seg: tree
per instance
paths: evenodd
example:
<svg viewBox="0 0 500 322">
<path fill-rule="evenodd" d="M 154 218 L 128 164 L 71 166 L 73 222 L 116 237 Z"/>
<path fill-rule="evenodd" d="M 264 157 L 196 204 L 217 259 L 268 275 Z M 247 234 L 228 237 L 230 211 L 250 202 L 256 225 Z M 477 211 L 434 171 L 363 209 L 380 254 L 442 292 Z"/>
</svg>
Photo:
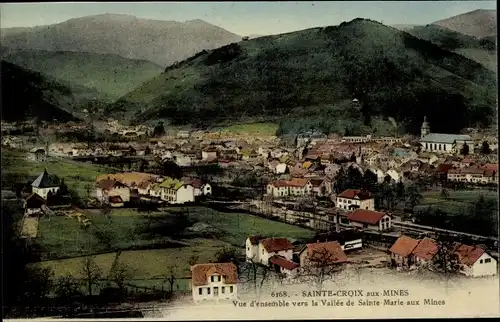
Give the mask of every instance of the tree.
<svg viewBox="0 0 500 322">
<path fill-rule="evenodd" d="M 261 292 L 263 284 L 269 279 L 270 275 L 270 268 L 257 262 L 252 259 L 247 259 L 247 262 L 243 264 L 241 271 L 241 278 L 243 283 L 252 290 L 253 290 L 256 295 L 260 295 L 260 290 Z"/>
<path fill-rule="evenodd" d="M 367 169 L 364 174 L 363 177 L 363 181 L 362 188 L 365 190 L 372 192 L 374 192 L 376 188 L 378 180 L 377 175 L 371 171 L 372 170 Z"/>
<path fill-rule="evenodd" d="M 406 201 L 409 206 L 413 209 L 414 207 L 420 203 L 423 198 L 418 187 L 415 185 L 410 185 L 406 190 Z"/>
<path fill-rule="evenodd" d="M 58 299 L 59 303 L 63 304 L 63 305 L 67 310 L 67 315 L 70 316 L 74 315 L 75 304 L 83 295 L 80 289 L 80 285 L 73 277 L 69 275 L 65 275 L 59 279 L 55 286 L 55 294 Z"/>
<path fill-rule="evenodd" d="M 91 296 L 93 295 L 92 290 L 93 287 L 98 281 L 102 276 L 101 271 L 97 264 L 95 262 L 95 256 L 85 256 L 82 261 L 81 266 L 81 272 L 85 280 L 87 285 L 88 295 Z"/>
<path fill-rule="evenodd" d="M 482 143 L 480 152 L 483 154 L 490 154 L 491 152 L 491 150 L 489 145 L 487 141 L 483 141 L 483 143 Z"/>
<path fill-rule="evenodd" d="M 442 190 L 441 188 L 440 197 L 444 199 L 448 199 L 450 198 L 450 194 L 448 190 L 445 188 L 443 188 Z"/>
<path fill-rule="evenodd" d="M 164 135 L 165 133 L 164 123 L 160 121 L 159 121 L 155 127 L 154 126 L 153 135 L 155 137 L 159 137 Z"/>
<path fill-rule="evenodd" d="M 452 237 L 448 235 L 441 234 L 436 240 L 436 244 L 438 248 L 438 252 L 434 257 L 431 263 L 431 267 L 438 271 L 445 280 L 446 282 L 446 290 L 448 289 L 448 285 L 450 280 L 459 272 L 460 268 L 460 264 L 458 255 L 454 252 L 456 245 Z"/>
<path fill-rule="evenodd" d="M 405 187 L 402 181 L 403 180 L 399 180 L 396 184 L 395 190 L 395 194 L 398 201 L 404 201 L 405 199 Z"/>
<path fill-rule="evenodd" d="M 233 248 L 226 247 L 222 249 L 216 254 L 216 259 L 218 263 L 234 263 L 238 268 L 238 263 L 236 250 Z"/>
<path fill-rule="evenodd" d="M 464 155 L 468 155 L 469 153 L 469 145 L 466 143 L 464 143 L 460 151 L 460 154 Z"/>
<path fill-rule="evenodd" d="M 121 294 L 126 294 L 125 283 L 129 280 L 133 278 L 134 272 L 130 267 L 119 260 L 120 253 L 118 253 L 112 266 L 109 275 L 109 279 L 113 281 L 117 286 Z"/>
<path fill-rule="evenodd" d="M 308 257 L 306 261 L 299 269 L 299 279 L 314 286 L 319 290 L 322 290 L 325 282 L 333 279 L 342 271 L 343 263 L 339 263 L 338 255 L 324 247 L 321 248 L 314 250 Z"/>
<path fill-rule="evenodd" d="M 176 268 L 177 268 L 174 264 L 172 267 L 172 265 L 167 267 L 166 272 L 163 276 L 165 282 L 168 284 L 169 288 L 169 292 L 173 292 L 176 279 L 175 274 Z"/>
<path fill-rule="evenodd" d="M 347 176 L 345 172 L 344 168 L 341 167 L 337 173 L 335 177 L 333 188 L 336 194 L 340 194 L 341 193 L 345 190 L 347 189 Z"/>
<path fill-rule="evenodd" d="M 472 204 L 462 216 L 468 219 L 466 225 L 468 229 L 471 233 L 475 233 L 481 235 L 492 236 L 496 235 L 495 228 L 495 223 L 493 220 L 493 218 L 497 217 L 497 207 L 495 201 L 491 199 L 487 199 L 482 195 L 480 195 L 477 200 L 477 201 Z"/>
</svg>

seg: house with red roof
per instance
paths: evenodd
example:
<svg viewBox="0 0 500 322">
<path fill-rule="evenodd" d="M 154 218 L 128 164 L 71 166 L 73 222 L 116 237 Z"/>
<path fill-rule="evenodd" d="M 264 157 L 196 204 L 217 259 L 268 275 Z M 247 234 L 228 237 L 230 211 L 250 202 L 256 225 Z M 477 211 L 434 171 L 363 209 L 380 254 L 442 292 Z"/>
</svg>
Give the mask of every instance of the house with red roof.
<svg viewBox="0 0 500 322">
<path fill-rule="evenodd" d="M 259 262 L 258 258 L 259 252 L 258 254 L 259 241 L 263 239 L 265 239 L 265 237 L 252 235 L 248 237 L 245 243 L 245 247 L 246 247 L 245 251 L 246 255 L 246 260 L 249 262 L 253 261 L 255 262 Z"/>
<path fill-rule="evenodd" d="M 282 256 L 276 255 L 274 255 L 269 258 L 269 262 L 273 269 L 278 273 L 280 273 L 289 278 L 294 276 L 297 273 L 299 265 L 296 263 Z"/>
<path fill-rule="evenodd" d="M 288 260 L 292 261 L 293 257 L 293 251 L 294 247 L 292 243 L 286 238 L 267 238 L 259 240 L 257 254 L 254 258 L 254 262 L 259 262 L 265 265 L 270 265 L 269 259 L 274 255 L 278 255 Z"/>
<path fill-rule="evenodd" d="M 237 292 L 238 274 L 236 265 L 232 263 L 208 263 L 206 264 L 197 264 L 190 267 L 191 273 L 191 284 L 193 300 L 197 303 L 202 301 L 211 300 L 222 300 L 237 299 Z"/>
<path fill-rule="evenodd" d="M 403 235 L 396 240 L 389 250 L 391 262 L 393 266 L 406 267 L 408 268 L 412 263 L 412 254 L 415 249 L 418 245 L 420 241 L 416 239 Z"/>
<path fill-rule="evenodd" d="M 347 219 L 349 222 L 350 226 L 357 228 L 370 229 L 372 230 L 383 231 L 391 228 L 392 224 L 391 220 L 391 216 L 383 212 L 380 212 L 362 209 L 358 209 L 348 214 Z"/>
<path fill-rule="evenodd" d="M 433 239 L 429 238 L 425 238 L 420 240 L 417 246 L 413 250 L 411 254 L 411 262 L 419 266 L 425 266 L 431 263 L 435 257 L 439 250 L 439 246 Z"/>
<path fill-rule="evenodd" d="M 298 196 L 306 195 L 311 193 L 313 189 L 313 185 L 311 183 L 309 179 L 298 178 L 294 178 L 290 180 L 277 180 L 272 182 L 267 185 L 267 194 L 275 197 Z"/>
<path fill-rule="evenodd" d="M 476 246 L 471 246 L 463 244 L 457 244 L 453 250 L 454 253 L 457 254 L 460 265 L 460 273 L 470 277 L 491 276 L 497 275 L 498 270 L 497 265 L 496 259 L 489 255 L 484 248 Z"/>
<path fill-rule="evenodd" d="M 497 175 L 496 171 L 492 171 L 486 168 L 474 166 L 466 168 L 452 169 L 448 171 L 447 175 L 447 179 L 450 181 L 464 182 L 475 183 L 481 183 L 485 184 L 490 183 L 497 182 Z"/>
<path fill-rule="evenodd" d="M 347 189 L 337 196 L 337 207 L 342 209 L 349 210 L 360 209 L 371 210 L 375 210 L 374 197 L 370 192 L 356 189 Z"/>
<path fill-rule="evenodd" d="M 96 183 L 96 194 L 98 199 L 102 202 L 109 203 L 111 197 L 115 196 L 119 196 L 123 202 L 130 202 L 130 188 L 126 185 L 114 179 L 110 178 L 106 178 L 101 180 Z"/>
<path fill-rule="evenodd" d="M 348 259 L 342 248 L 342 247 L 338 241 L 330 241 L 328 242 L 321 242 L 306 244 L 299 253 L 300 263 L 301 266 L 305 266 L 311 263 L 319 263 L 323 265 L 331 265 L 342 264 L 348 262 Z"/>
</svg>

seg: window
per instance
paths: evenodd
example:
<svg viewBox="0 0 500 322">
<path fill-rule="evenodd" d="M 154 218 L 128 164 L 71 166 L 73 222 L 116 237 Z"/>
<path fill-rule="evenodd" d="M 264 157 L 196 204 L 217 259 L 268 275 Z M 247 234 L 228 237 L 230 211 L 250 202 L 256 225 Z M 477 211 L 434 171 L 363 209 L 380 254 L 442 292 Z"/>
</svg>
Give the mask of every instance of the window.
<svg viewBox="0 0 500 322">
<path fill-rule="evenodd" d="M 491 258 L 487 258 L 486 260 L 485 258 L 485 263 L 490 263 L 491 262 Z"/>
<path fill-rule="evenodd" d="M 210 295 L 211 293 L 211 289 L 209 288 L 207 288 L 207 294 Z"/>
<path fill-rule="evenodd" d="M 214 276 L 211 276 L 211 282 L 214 282 Z"/>
<path fill-rule="evenodd" d="M 230 286 L 230 291 L 228 292 L 233 293 L 233 286 Z"/>
<path fill-rule="evenodd" d="M 480 261 L 480 264 L 484 263 L 483 262 L 482 258 Z"/>
<path fill-rule="evenodd" d="M 224 294 L 225 292 L 225 288 L 223 285 L 221 288 L 221 293 Z"/>
<path fill-rule="evenodd" d="M 199 290 L 199 295 L 202 295 L 203 293 L 202 289 L 203 290 L 204 289 L 200 287 Z"/>
</svg>

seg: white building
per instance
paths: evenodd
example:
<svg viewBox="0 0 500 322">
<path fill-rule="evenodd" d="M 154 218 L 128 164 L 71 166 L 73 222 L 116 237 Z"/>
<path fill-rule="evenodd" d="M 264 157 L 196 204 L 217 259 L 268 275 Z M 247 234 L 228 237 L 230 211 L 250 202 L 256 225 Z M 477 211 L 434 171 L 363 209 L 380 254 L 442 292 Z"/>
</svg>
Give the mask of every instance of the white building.
<svg viewBox="0 0 500 322">
<path fill-rule="evenodd" d="M 267 185 L 267 194 L 275 197 L 294 196 L 301 196 L 311 194 L 313 187 L 309 179 L 301 179 L 295 178 L 291 180 L 279 180 L 272 182 Z"/>
<path fill-rule="evenodd" d="M 123 202 L 130 202 L 130 188 L 124 184 L 114 179 L 103 179 L 98 181 L 96 185 L 96 195 L 98 200 L 105 203 L 108 203 L 112 197 L 120 197 Z"/>
<path fill-rule="evenodd" d="M 382 231 L 386 230 L 391 228 L 392 224 L 391 220 L 391 216 L 387 215 L 386 213 L 368 210 L 362 209 L 358 209 L 348 214 L 347 219 L 352 227 Z"/>
<path fill-rule="evenodd" d="M 238 278 L 237 267 L 232 263 L 211 263 L 207 264 L 198 264 L 191 266 L 191 284 L 193 300 L 197 303 L 207 300 L 226 300 L 237 299 L 238 286 L 237 288 Z"/>
<path fill-rule="evenodd" d="M 257 256 L 254 257 L 256 262 L 260 262 L 264 265 L 269 265 L 269 258 L 275 255 L 279 255 L 286 259 L 291 261 L 293 257 L 293 249 L 294 247 L 291 243 L 287 238 L 266 238 L 259 241 L 257 252 Z"/>
<path fill-rule="evenodd" d="M 471 277 L 492 276 L 497 274 L 497 261 L 491 256 L 482 248 L 476 246 L 472 246 L 461 244 L 454 249 L 454 251 L 458 256 L 460 264 L 460 273 Z"/>
<path fill-rule="evenodd" d="M 305 245 L 299 253 L 300 265 L 301 267 L 306 266 L 312 263 L 318 263 L 324 265 L 329 264 L 333 265 L 347 262 L 348 260 L 347 256 L 343 251 L 341 245 L 336 241 L 329 241 L 331 242 L 312 243 Z"/>
<path fill-rule="evenodd" d="M 452 134 L 430 133 L 430 127 L 424 116 L 424 121 L 421 128 L 421 137 L 420 141 L 422 148 L 422 152 L 428 152 L 443 153 L 452 154 L 459 153 L 464 145 L 467 144 L 469 148 L 469 154 L 473 154 L 474 152 L 475 143 L 472 137 L 468 135 Z"/>
<path fill-rule="evenodd" d="M 375 206 L 374 203 L 374 199 L 370 192 L 353 189 L 347 189 L 337 196 L 337 207 L 342 209 L 349 210 L 355 209 L 360 208 L 358 209 L 374 210 Z"/>
<path fill-rule="evenodd" d="M 259 262 L 259 255 L 258 251 L 259 245 L 259 241 L 265 237 L 255 236 L 249 236 L 246 241 L 246 251 L 245 249 L 246 255 L 246 260 L 249 262 L 253 261 L 255 262 Z"/>
<path fill-rule="evenodd" d="M 161 199 L 168 202 L 172 204 L 181 204 L 190 202 L 194 202 L 195 195 L 193 185 L 184 183 L 175 179 L 167 178 L 158 186 L 161 190 Z"/>
<path fill-rule="evenodd" d="M 49 175 L 46 169 L 45 169 L 32 184 L 32 191 L 33 193 L 38 195 L 44 199 L 46 200 L 49 193 L 55 194 L 59 191 L 60 187 L 59 184 L 54 182 L 54 181 Z"/>
</svg>

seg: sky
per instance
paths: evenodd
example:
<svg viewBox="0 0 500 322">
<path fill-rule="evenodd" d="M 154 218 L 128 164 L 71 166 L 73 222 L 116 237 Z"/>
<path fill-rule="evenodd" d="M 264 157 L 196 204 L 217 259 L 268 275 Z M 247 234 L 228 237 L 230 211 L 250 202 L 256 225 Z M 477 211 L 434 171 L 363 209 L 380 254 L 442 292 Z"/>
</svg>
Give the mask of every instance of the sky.
<svg viewBox="0 0 500 322">
<path fill-rule="evenodd" d="M 335 25 L 357 18 L 368 18 L 388 25 L 403 24 L 427 24 L 456 15 L 478 9 L 496 9 L 496 1 L 324 1 L 320 2 L 312 1 L 295 2 L 291 1 L 276 1 L 272 2 L 135 2 L 122 3 L 118 2 L 97 3 L 87 2 L 72 3 L 68 2 L 46 3 L 0 3 L 0 24 L 2 28 L 17 27 L 26 27 L 58 23 L 74 18 L 105 13 L 126 14 L 148 19 L 183 21 L 201 19 L 240 35 L 264 35 L 288 32 L 320 26 Z"/>
</svg>

